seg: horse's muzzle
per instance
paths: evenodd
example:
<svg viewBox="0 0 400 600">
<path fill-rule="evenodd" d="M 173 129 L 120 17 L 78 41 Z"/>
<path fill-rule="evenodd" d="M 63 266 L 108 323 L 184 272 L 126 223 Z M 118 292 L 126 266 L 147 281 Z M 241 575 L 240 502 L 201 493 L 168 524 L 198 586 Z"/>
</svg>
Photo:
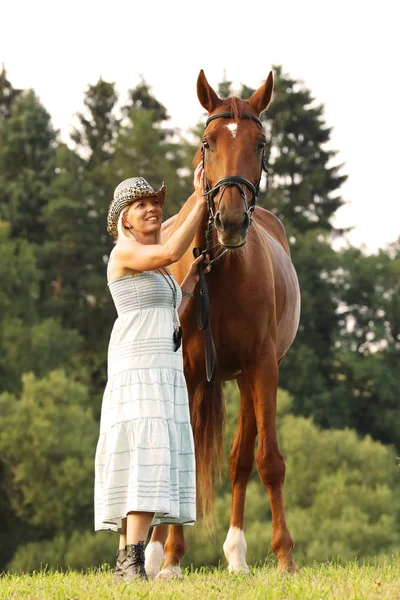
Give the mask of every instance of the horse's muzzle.
<svg viewBox="0 0 400 600">
<path fill-rule="evenodd" d="M 227 248 L 238 248 L 246 244 L 247 234 L 250 224 L 250 218 L 247 212 L 241 213 L 238 218 L 237 212 L 224 212 L 218 211 L 215 216 L 215 221 L 214 221 L 217 232 L 219 244 Z"/>
</svg>

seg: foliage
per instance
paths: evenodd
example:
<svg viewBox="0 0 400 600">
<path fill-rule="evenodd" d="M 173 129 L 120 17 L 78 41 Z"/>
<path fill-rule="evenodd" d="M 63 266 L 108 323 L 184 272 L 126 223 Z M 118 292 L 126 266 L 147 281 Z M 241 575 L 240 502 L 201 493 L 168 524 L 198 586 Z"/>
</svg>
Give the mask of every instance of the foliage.
<svg viewBox="0 0 400 600">
<path fill-rule="evenodd" d="M 21 91 L 13 87 L 11 83 L 8 79 L 6 70 L 3 63 L 2 70 L 0 74 L 0 121 L 1 121 L 10 117 L 12 104 L 15 99 Z"/>
<path fill-rule="evenodd" d="M 85 113 L 79 112 L 78 116 L 80 127 L 75 130 L 71 137 L 79 146 L 84 147 L 90 150 L 90 154 L 88 162 L 90 170 L 96 166 L 100 166 L 109 160 L 111 152 L 111 147 L 119 120 L 115 117 L 114 110 L 117 100 L 117 96 L 114 83 L 106 82 L 101 78 L 95 85 L 89 85 L 84 98 Z"/>
<path fill-rule="evenodd" d="M 20 93 L 12 100 L 8 117 L 0 121 L 0 218 L 10 222 L 12 235 L 18 237 L 25 238 L 40 244 L 44 236 L 43 225 L 40 220 L 41 212 L 47 201 L 47 191 L 54 175 L 55 163 L 55 148 L 56 134 L 50 122 L 50 116 L 40 102 L 32 89 Z"/>
<path fill-rule="evenodd" d="M 11 238 L 9 223 L 0 220 L 0 319 L 3 320 L 6 315 L 13 318 L 22 318 L 29 323 L 35 319 L 36 313 L 36 301 L 38 293 L 38 285 L 40 274 L 37 268 L 33 247 L 25 240 L 21 238 Z"/>
<path fill-rule="evenodd" d="M 0 368 L 7 382 L 8 391 L 19 392 L 21 387 L 21 374 L 30 371 L 40 378 L 45 376 L 49 371 L 62 367 L 69 375 L 85 377 L 85 370 L 81 364 L 79 351 L 82 345 L 82 340 L 77 331 L 64 329 L 57 320 L 50 318 L 28 328 L 21 319 L 13 319 L 7 318 L 2 324 L 0 330 L 0 344 L 4 350 L 0 358 Z"/>
<path fill-rule="evenodd" d="M 60 370 L 52 372 L 42 379 L 37 379 L 31 374 L 23 375 L 23 389 L 19 399 L 7 392 L 0 395 L 0 411 L 2 415 L 2 435 L 0 441 L 0 456 L 9 469 L 9 485 L 8 492 L 13 510 L 18 517 L 40 530 L 46 536 L 64 533 L 68 537 L 75 527 L 86 526 L 93 512 L 93 450 L 97 433 L 97 429 L 88 400 L 87 390 L 83 385 L 66 376 L 64 372 Z"/>
<path fill-rule="evenodd" d="M 11 573 L 30 572 L 39 571 L 44 568 L 84 570 L 93 565 L 100 566 L 105 562 L 111 563 L 116 552 L 116 536 L 110 533 L 86 531 L 82 532 L 75 530 L 68 539 L 64 534 L 59 535 L 48 541 L 32 542 L 20 546 L 6 569 Z"/>
</svg>

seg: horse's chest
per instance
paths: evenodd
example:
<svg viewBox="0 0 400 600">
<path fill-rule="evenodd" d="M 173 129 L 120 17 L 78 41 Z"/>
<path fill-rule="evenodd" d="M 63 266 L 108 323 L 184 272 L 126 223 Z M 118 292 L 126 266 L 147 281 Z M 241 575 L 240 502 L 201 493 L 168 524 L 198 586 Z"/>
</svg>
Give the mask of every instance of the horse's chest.
<svg viewBox="0 0 400 600">
<path fill-rule="evenodd" d="M 265 304 L 261 313 L 256 303 L 250 304 L 237 303 L 235 297 L 229 297 L 222 306 L 211 305 L 211 326 L 219 360 L 220 366 L 239 368 L 243 362 L 248 362 L 255 353 L 260 350 L 267 336 L 267 325 Z"/>
</svg>

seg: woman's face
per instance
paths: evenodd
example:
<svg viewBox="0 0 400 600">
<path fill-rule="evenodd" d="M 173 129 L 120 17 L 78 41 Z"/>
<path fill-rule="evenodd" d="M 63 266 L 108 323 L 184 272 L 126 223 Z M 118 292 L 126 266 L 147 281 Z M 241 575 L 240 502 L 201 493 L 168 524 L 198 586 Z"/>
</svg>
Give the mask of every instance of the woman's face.
<svg viewBox="0 0 400 600">
<path fill-rule="evenodd" d="M 134 201 L 130 206 L 124 218 L 123 225 L 130 227 L 133 233 L 137 233 L 145 235 L 154 233 L 154 234 L 158 233 L 161 227 L 162 219 L 162 210 L 157 198 L 153 197 L 145 197 Z"/>
</svg>

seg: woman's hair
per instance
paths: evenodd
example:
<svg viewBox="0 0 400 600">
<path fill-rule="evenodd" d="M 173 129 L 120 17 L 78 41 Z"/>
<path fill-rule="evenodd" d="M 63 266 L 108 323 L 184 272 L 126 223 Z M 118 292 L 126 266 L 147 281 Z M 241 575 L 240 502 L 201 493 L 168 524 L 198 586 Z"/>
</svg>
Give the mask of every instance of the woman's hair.
<svg viewBox="0 0 400 600">
<path fill-rule="evenodd" d="M 126 215 L 131 205 L 129 205 L 123 209 L 120 213 L 118 219 L 117 226 L 118 236 L 116 241 L 117 241 L 123 237 L 132 239 L 132 234 L 130 233 L 130 229 L 124 226 L 123 221 L 124 216 Z"/>
<path fill-rule="evenodd" d="M 123 223 L 123 219 L 126 215 L 130 208 L 131 204 L 122 209 L 120 213 L 118 218 L 117 227 L 118 234 L 116 242 L 122 238 L 132 239 L 132 238 L 136 239 L 134 233 L 133 235 L 132 229 L 125 227 Z M 161 235 L 161 229 L 160 229 L 157 240 L 157 243 L 160 243 Z"/>
</svg>

